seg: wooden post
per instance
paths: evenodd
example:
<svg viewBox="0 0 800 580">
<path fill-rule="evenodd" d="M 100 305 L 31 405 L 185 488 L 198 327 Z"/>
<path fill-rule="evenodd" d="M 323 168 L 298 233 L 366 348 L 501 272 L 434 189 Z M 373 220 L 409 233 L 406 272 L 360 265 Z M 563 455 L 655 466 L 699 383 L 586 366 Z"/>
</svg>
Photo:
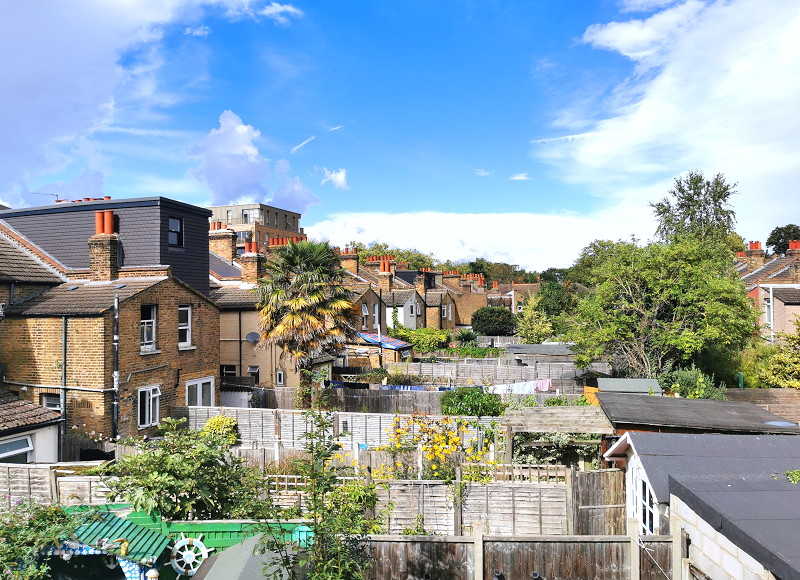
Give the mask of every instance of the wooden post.
<svg viewBox="0 0 800 580">
<path fill-rule="evenodd" d="M 483 532 L 482 528 L 479 526 L 473 528 L 474 539 L 473 552 L 474 580 L 484 580 L 484 551 Z"/>
<path fill-rule="evenodd" d="M 672 538 L 672 580 L 682 580 L 683 555 L 681 521 L 680 517 L 676 513 L 671 513 L 670 518 L 670 530 Z"/>
<path fill-rule="evenodd" d="M 639 536 L 639 522 L 634 518 L 629 518 L 627 521 L 627 532 L 630 539 L 630 547 L 629 562 L 630 572 L 628 576 L 629 580 L 640 580 L 640 559 Z"/>
<path fill-rule="evenodd" d="M 575 474 L 573 465 L 566 469 L 565 484 L 566 482 L 566 499 L 567 531 L 567 535 L 573 535 L 575 526 L 574 505 L 573 485 Z"/>
<path fill-rule="evenodd" d="M 454 492 L 454 507 L 453 511 L 454 519 L 453 523 L 454 531 L 454 535 L 459 536 L 463 535 L 463 507 L 465 490 L 461 487 L 465 485 L 462 481 L 462 469 L 460 465 L 456 469 L 456 475 L 453 488 Z"/>
<path fill-rule="evenodd" d="M 506 425 L 504 428 L 505 438 L 504 462 L 510 465 L 513 461 L 513 435 L 512 430 L 510 426 Z"/>
</svg>

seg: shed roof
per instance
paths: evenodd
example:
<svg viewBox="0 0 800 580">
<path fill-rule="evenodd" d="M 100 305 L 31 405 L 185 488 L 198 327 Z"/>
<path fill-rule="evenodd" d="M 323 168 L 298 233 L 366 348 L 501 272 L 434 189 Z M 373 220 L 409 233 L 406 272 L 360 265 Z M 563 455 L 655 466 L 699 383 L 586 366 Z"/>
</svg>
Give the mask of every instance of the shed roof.
<svg viewBox="0 0 800 580">
<path fill-rule="evenodd" d="M 597 378 L 597 384 L 601 392 L 635 393 L 648 394 L 662 394 L 663 391 L 656 379 L 640 379 L 618 378 Z"/>
<path fill-rule="evenodd" d="M 222 310 L 255 310 L 259 297 L 252 288 L 237 286 L 222 286 L 211 290 L 210 294 L 210 298 L 219 305 Z"/>
<path fill-rule="evenodd" d="M 596 406 L 577 406 L 559 407 L 535 407 L 506 412 L 502 418 L 503 424 L 510 426 L 513 432 L 543 432 L 576 433 L 609 435 L 615 432 L 611 424 L 601 409 Z"/>
<path fill-rule="evenodd" d="M 169 537 L 107 512 L 100 512 L 88 522 L 78 527 L 74 534 L 76 539 L 83 544 L 94 546 L 103 539 L 119 539 L 124 538 L 128 543 L 127 552 L 123 557 L 141 564 L 150 565 L 158 558 L 172 541 Z M 121 541 L 103 551 L 110 553 L 121 557 Z"/>
<path fill-rule="evenodd" d="M 618 393 L 607 393 L 599 392 L 597 397 L 605 414 L 616 428 L 624 428 L 636 426 L 645 426 L 707 432 L 752 433 L 800 433 L 800 427 L 751 403 L 736 401 L 727 401 L 649 396 L 634 396 Z"/>
<path fill-rule="evenodd" d="M 28 427 L 35 427 L 48 425 L 60 421 L 62 415 L 57 412 L 21 399 L 10 392 L 0 391 L 0 434 L 7 432 L 17 432 Z"/>
</svg>

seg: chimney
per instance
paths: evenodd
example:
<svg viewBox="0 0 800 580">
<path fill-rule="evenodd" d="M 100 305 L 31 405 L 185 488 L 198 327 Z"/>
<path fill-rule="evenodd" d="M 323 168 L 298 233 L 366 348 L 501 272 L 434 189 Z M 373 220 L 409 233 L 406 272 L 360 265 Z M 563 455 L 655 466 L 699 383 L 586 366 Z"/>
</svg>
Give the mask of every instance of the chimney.
<svg viewBox="0 0 800 580">
<path fill-rule="evenodd" d="M 342 268 L 356 275 L 359 273 L 359 256 L 357 250 L 354 248 L 345 248 L 339 255 Z"/>
<path fill-rule="evenodd" d="M 245 252 L 238 258 L 241 265 L 242 275 L 242 282 L 252 284 L 256 283 L 257 280 L 264 277 L 266 257 L 258 252 L 257 242 L 245 242 Z"/>
<path fill-rule="evenodd" d="M 414 283 L 416 291 L 421 295 L 419 296 L 425 296 L 426 291 L 428 286 L 427 281 L 427 275 L 425 269 L 420 269 L 422 270 L 418 271 L 415 277 Z"/>
<path fill-rule="evenodd" d="M 739 260 L 747 264 L 750 270 L 758 269 L 766 263 L 766 256 L 765 252 L 762 248 L 762 245 L 760 241 L 749 241 L 748 248 L 744 253 L 744 257 L 739 257 Z"/>
<path fill-rule="evenodd" d="M 211 222 L 211 229 L 209 233 L 209 250 L 224 260 L 232 262 L 237 258 L 237 250 L 236 246 L 237 240 L 237 235 L 233 230 L 227 229 L 223 229 L 221 222 Z"/>
<path fill-rule="evenodd" d="M 460 272 L 453 270 L 449 271 L 444 271 L 442 277 L 442 284 L 445 286 L 454 290 L 460 290 L 460 284 L 461 276 Z"/>
<path fill-rule="evenodd" d="M 498 290 L 499 286 L 499 281 L 495 280 L 492 283 L 492 289 L 494 290 Z M 512 283 L 513 285 L 513 282 Z"/>
<path fill-rule="evenodd" d="M 379 289 L 385 292 L 390 292 L 393 287 L 393 275 L 390 262 L 386 260 L 379 261 L 378 284 Z"/>
<path fill-rule="evenodd" d="M 95 235 L 89 238 L 89 264 L 90 268 L 89 279 L 95 281 L 110 281 L 119 278 L 119 237 L 114 231 L 114 212 L 109 210 L 95 212 Z"/>
<path fill-rule="evenodd" d="M 800 241 L 796 240 L 790 240 L 788 248 L 785 256 L 796 256 L 800 255 Z"/>
</svg>

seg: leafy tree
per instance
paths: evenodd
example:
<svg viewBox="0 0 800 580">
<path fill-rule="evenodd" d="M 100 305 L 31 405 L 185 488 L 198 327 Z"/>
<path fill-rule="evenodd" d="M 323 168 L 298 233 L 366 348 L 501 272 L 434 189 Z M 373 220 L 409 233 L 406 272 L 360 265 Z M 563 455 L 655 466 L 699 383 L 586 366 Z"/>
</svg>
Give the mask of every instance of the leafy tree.
<svg viewBox="0 0 800 580">
<path fill-rule="evenodd" d="M 272 258 L 267 261 L 265 278 L 258 281 L 257 290 L 259 297 L 258 307 L 260 319 L 261 334 L 259 347 L 278 345 L 282 350 L 282 357 L 289 359 L 300 370 L 310 370 L 312 359 L 341 345 L 356 335 L 356 311 L 349 291 L 342 284 L 345 279 L 345 270 L 341 268 L 337 252 L 326 242 L 303 241 L 279 247 Z M 307 387 L 308 375 L 301 372 L 301 384 Z"/>
<path fill-rule="evenodd" d="M 366 534 L 375 531 L 376 519 L 367 516 L 377 505 L 377 492 L 374 484 L 366 484 L 362 478 L 340 479 L 345 468 L 336 461 L 340 446 L 333 433 L 333 413 L 312 409 L 302 413 L 310 429 L 304 436 L 305 458 L 298 462 L 300 474 L 308 481 L 301 506 L 287 509 L 275 503 L 269 508 L 258 548 L 259 553 L 274 552 L 278 555 L 263 568 L 266 573 L 277 560 L 282 566 L 271 574 L 275 578 L 285 578 L 283 568 L 291 579 L 302 577 L 312 580 L 361 580 L 370 560 Z M 313 535 L 313 541 L 302 552 L 300 544 L 285 535 L 283 526 L 275 526 L 274 522 L 285 523 L 298 518 L 307 519 Z M 299 574 L 295 563 L 304 569 L 305 575 Z"/>
<path fill-rule="evenodd" d="M 553 336 L 553 327 L 547 314 L 538 308 L 539 304 L 538 295 L 527 300 L 518 319 L 517 331 L 524 343 L 533 344 L 538 344 Z"/>
<path fill-rule="evenodd" d="M 744 350 L 740 354 L 737 366 L 743 374 L 744 384 L 745 388 L 757 388 L 766 387 L 761 378 L 770 374 L 770 366 L 772 358 L 779 348 L 779 345 L 767 343 L 757 339 Z"/>
<path fill-rule="evenodd" d="M 595 240 L 582 250 L 580 255 L 573 265 L 568 271 L 569 280 L 591 287 L 595 286 L 595 281 L 593 277 L 593 273 L 598 266 L 602 263 L 615 248 L 617 243 L 609 240 Z"/>
<path fill-rule="evenodd" d="M 674 236 L 688 234 L 704 239 L 715 237 L 723 238 L 732 233 L 736 220 L 734 211 L 729 202 L 729 198 L 736 193 L 736 184 L 728 184 L 721 173 L 717 173 L 711 180 L 707 180 L 701 171 L 693 170 L 686 175 L 675 178 L 674 187 L 668 194 L 673 198 L 665 197 L 659 202 L 651 205 L 658 221 L 657 234 L 662 240 L 668 240 Z"/>
<path fill-rule="evenodd" d="M 471 323 L 473 330 L 482 335 L 493 336 L 509 336 L 514 334 L 517 322 L 516 317 L 510 310 L 500 307 L 482 307 L 473 314 Z"/>
<path fill-rule="evenodd" d="M 486 392 L 479 388 L 462 387 L 447 391 L 441 396 L 441 409 L 443 414 L 447 415 L 481 417 L 502 415 L 505 409 L 505 405 L 499 396 Z"/>
<path fill-rule="evenodd" d="M 222 519 L 247 517 L 256 509 L 255 502 L 261 486 L 259 474 L 246 466 L 244 459 L 232 456 L 226 436 L 212 430 L 197 431 L 181 428 L 186 419 L 176 420 L 166 418 L 160 428 L 161 438 L 133 441 L 139 453 L 124 456 L 102 470 L 105 484 L 110 488 L 112 498 L 132 503 L 135 509 L 152 513 L 158 510 L 163 518 L 178 520 L 189 519 L 191 513 L 198 519 Z"/>
<path fill-rule="evenodd" d="M 368 245 L 361 242 L 351 241 L 347 246 L 357 250 L 359 254 L 359 262 L 364 263 L 369 256 L 380 255 L 394 255 L 396 262 L 407 262 L 410 269 L 431 268 L 437 266 L 438 262 L 433 254 L 426 254 L 415 249 L 401 249 L 382 242 L 374 242 Z"/>
<path fill-rule="evenodd" d="M 641 247 L 632 242 L 618 242 L 591 274 L 597 283 L 596 289 L 578 304 L 568 336 L 575 344 L 576 360 L 582 367 L 598 357 L 610 357 L 621 371 L 628 376 L 655 377 L 672 363 L 684 366 L 695 362 L 702 371 L 723 360 L 730 370 L 730 362 L 747 343 L 756 328 L 757 314 L 733 268 L 730 250 L 722 243 L 711 243 L 692 237 L 681 237 L 667 244 L 654 243 Z"/>
<path fill-rule="evenodd" d="M 658 376 L 659 384 L 664 390 L 675 393 L 684 398 L 693 399 L 726 399 L 724 386 L 716 386 L 713 375 L 709 376 L 704 373 L 693 364 L 689 367 L 667 371 Z"/>
<path fill-rule="evenodd" d="M 551 267 L 543 271 L 539 276 L 541 281 L 546 282 L 556 282 L 556 283 L 564 281 L 568 273 L 568 269 Z"/>
<path fill-rule="evenodd" d="M 800 226 L 793 224 L 774 228 L 767 239 L 766 244 L 768 248 L 772 248 L 772 252 L 779 254 L 785 254 L 789 247 L 789 242 L 795 240 L 800 240 Z"/>
<path fill-rule="evenodd" d="M 800 389 L 800 321 L 795 321 L 796 331 L 790 334 L 779 334 L 780 342 L 765 369 L 761 371 L 760 377 L 765 386 L 777 388 L 791 388 Z"/>
</svg>

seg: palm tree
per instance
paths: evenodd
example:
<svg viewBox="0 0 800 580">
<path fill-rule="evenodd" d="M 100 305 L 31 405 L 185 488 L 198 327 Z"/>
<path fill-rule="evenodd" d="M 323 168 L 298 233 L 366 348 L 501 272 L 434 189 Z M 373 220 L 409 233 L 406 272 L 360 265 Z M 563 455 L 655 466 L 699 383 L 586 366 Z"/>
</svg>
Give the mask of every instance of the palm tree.
<svg viewBox="0 0 800 580">
<path fill-rule="evenodd" d="M 350 291 L 342 285 L 345 279 L 345 270 L 341 267 L 337 251 L 326 242 L 301 241 L 278 247 L 272 257 L 267 260 L 265 277 L 258 281 L 260 328 L 261 333 L 259 346 L 264 347 L 274 345 L 282 349 L 281 357 L 290 360 L 299 371 L 310 370 L 312 359 L 334 349 L 356 335 L 355 310 Z M 310 380 L 306 373 L 301 373 L 301 386 L 309 386 Z"/>
</svg>

